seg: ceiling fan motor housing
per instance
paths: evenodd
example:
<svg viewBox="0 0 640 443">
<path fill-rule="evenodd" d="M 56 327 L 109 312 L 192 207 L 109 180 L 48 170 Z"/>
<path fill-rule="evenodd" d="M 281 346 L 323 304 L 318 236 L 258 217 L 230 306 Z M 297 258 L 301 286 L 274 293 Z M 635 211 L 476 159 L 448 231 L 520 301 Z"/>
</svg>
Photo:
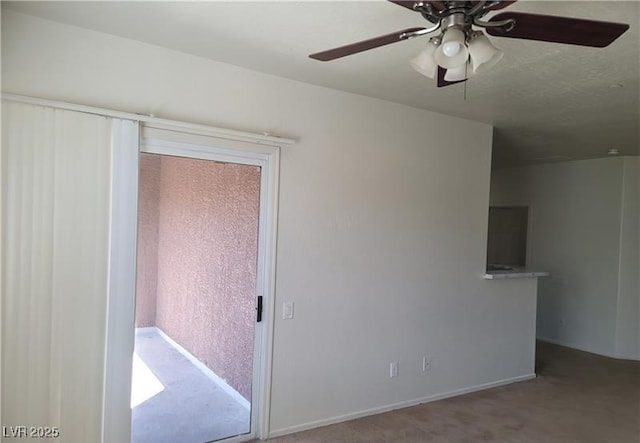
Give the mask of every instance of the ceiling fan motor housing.
<svg viewBox="0 0 640 443">
<path fill-rule="evenodd" d="M 443 32 L 447 30 L 452 28 L 456 28 L 465 31 L 471 29 L 472 21 L 471 17 L 467 16 L 462 12 L 452 12 L 452 13 L 442 18 L 440 22 L 440 25 Z"/>
</svg>

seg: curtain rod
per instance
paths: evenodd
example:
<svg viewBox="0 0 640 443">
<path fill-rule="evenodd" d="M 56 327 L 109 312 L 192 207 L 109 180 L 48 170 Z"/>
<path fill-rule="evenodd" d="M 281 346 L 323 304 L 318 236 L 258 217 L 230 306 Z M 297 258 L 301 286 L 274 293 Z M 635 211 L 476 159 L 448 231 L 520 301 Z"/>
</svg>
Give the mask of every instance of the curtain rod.
<svg viewBox="0 0 640 443">
<path fill-rule="evenodd" d="M 118 111 L 83 105 L 38 98 L 3 92 L 1 96 L 3 100 L 67 110 L 102 116 L 136 121 L 147 124 L 146 126 L 164 129 L 171 128 L 187 130 L 193 133 L 227 139 L 250 142 L 272 146 L 291 145 L 295 144 L 297 140 L 265 134 L 260 134 L 226 129 L 200 124 L 165 119 L 156 117 L 151 114 L 141 114 Z"/>
</svg>

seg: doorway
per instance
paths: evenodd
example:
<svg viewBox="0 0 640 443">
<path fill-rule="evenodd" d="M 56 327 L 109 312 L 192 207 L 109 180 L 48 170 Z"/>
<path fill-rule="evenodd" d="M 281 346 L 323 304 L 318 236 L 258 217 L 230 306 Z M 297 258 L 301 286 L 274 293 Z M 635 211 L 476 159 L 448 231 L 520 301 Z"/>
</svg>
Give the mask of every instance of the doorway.
<svg viewBox="0 0 640 443">
<path fill-rule="evenodd" d="M 270 398 L 274 308 L 279 168 L 281 146 L 294 144 L 292 139 L 264 136 L 195 124 L 164 120 L 148 117 L 116 126 L 111 134 L 110 228 L 108 263 L 108 297 L 106 305 L 106 331 L 104 377 L 102 395 L 101 440 L 105 442 L 129 442 L 131 438 L 131 384 L 135 331 L 134 324 L 136 273 L 137 196 L 140 152 L 258 166 L 261 170 L 256 294 L 264 307 L 261 321 L 255 324 L 253 371 L 251 402 L 251 429 L 249 433 L 227 439 L 224 443 L 232 443 L 267 438 L 269 434 Z"/>
<path fill-rule="evenodd" d="M 138 245 L 135 323 L 136 333 L 132 377 L 132 442 L 208 442 L 250 434 L 253 374 L 260 190 L 261 167 L 257 166 L 157 154 L 143 153 L 140 157 L 138 212 Z"/>
</svg>

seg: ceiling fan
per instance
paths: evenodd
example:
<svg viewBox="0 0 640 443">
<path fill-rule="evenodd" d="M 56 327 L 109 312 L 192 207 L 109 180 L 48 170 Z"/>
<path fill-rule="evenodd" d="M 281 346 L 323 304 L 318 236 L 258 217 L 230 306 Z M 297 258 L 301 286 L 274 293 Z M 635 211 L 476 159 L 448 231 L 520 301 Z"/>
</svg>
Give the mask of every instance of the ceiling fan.
<svg viewBox="0 0 640 443">
<path fill-rule="evenodd" d="M 594 47 L 607 47 L 630 27 L 626 24 L 563 17 L 515 12 L 503 12 L 493 16 L 488 20 L 482 20 L 487 13 L 508 7 L 516 1 L 387 1 L 402 6 L 420 14 L 434 26 L 427 28 L 410 28 L 389 34 L 312 54 L 308 57 L 321 61 L 328 61 L 382 46 L 439 31 L 437 35 L 430 38 L 425 49 L 410 61 L 411 66 L 425 76 L 433 78 L 437 75 L 437 86 L 441 87 L 465 81 L 472 75 L 489 69 L 502 59 L 503 52 L 494 47 L 484 33 L 476 28 L 483 28 L 492 36 L 553 42 Z"/>
</svg>

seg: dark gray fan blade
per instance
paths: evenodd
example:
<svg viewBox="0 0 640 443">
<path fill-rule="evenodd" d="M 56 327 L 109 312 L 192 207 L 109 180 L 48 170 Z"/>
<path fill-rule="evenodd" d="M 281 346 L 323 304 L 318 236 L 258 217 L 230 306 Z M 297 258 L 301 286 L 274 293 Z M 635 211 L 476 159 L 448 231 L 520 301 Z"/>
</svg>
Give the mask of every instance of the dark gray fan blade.
<svg viewBox="0 0 640 443">
<path fill-rule="evenodd" d="M 515 19 L 515 26 L 511 31 L 505 32 L 499 28 L 486 28 L 487 33 L 494 36 L 543 41 L 595 47 L 606 47 L 629 29 L 629 25 L 620 23 L 606 22 L 563 17 L 513 12 L 504 12 L 491 17 L 490 22 L 511 19 Z"/>
<path fill-rule="evenodd" d="M 310 58 L 322 61 L 328 61 L 382 46 L 401 41 L 400 36 L 405 33 L 409 33 L 421 30 L 426 28 L 409 28 L 404 30 L 389 34 L 366 40 L 339 47 L 309 55 Z"/>
<path fill-rule="evenodd" d="M 452 82 L 445 80 L 446 69 L 439 66 L 438 65 L 437 80 L 437 87 L 443 87 L 467 81 L 466 79 L 464 80 L 454 81 Z"/>
</svg>

